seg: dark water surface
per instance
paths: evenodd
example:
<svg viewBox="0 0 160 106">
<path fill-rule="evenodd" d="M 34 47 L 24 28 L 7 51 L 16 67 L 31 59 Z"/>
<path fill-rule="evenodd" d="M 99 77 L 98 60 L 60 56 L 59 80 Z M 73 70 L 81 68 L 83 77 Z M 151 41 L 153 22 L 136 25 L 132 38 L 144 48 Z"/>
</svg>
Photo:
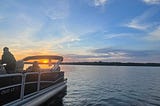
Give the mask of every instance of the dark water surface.
<svg viewBox="0 0 160 106">
<path fill-rule="evenodd" d="M 94 66 L 72 65 L 64 65 L 60 67 L 63 69 L 61 70 L 65 71 L 65 77 L 68 78 L 67 87 L 67 94 L 63 99 L 63 105 L 66 106 L 160 106 L 160 67 L 139 67 L 117 66 Z"/>
</svg>

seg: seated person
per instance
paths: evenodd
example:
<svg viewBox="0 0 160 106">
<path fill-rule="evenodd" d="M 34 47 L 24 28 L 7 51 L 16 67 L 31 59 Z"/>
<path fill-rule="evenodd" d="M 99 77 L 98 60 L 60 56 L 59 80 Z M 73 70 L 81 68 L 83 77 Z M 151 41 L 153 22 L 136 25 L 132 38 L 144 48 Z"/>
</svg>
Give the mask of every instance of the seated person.
<svg viewBox="0 0 160 106">
<path fill-rule="evenodd" d="M 16 68 L 15 72 L 20 73 L 18 72 L 23 72 L 24 64 L 23 60 L 18 60 L 16 63 Z"/>
<path fill-rule="evenodd" d="M 2 57 L 1 64 L 6 64 L 5 68 L 8 74 L 13 73 L 15 72 L 16 64 L 16 60 L 12 53 L 10 52 L 8 47 L 4 47 L 3 49 L 3 53 Z"/>
<path fill-rule="evenodd" d="M 40 70 L 40 69 L 39 65 L 37 61 L 34 61 L 32 66 L 29 67 L 25 70 L 28 72 L 39 72 Z"/>
</svg>

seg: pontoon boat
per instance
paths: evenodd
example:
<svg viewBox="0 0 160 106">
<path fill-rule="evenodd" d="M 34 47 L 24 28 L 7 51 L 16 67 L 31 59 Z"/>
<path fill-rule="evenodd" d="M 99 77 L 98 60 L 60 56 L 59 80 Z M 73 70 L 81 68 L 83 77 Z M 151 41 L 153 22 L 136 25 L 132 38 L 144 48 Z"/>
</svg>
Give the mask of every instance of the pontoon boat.
<svg viewBox="0 0 160 106">
<path fill-rule="evenodd" d="M 0 71 L 3 73 L 0 76 L 0 105 L 11 106 L 22 106 L 20 105 L 29 106 L 36 106 L 44 103 L 49 99 L 54 97 L 61 93 L 66 91 L 66 85 L 67 79 L 64 78 L 64 72 L 60 71 L 60 67 L 59 66 L 62 61 L 63 61 L 63 57 L 59 56 L 46 55 L 43 55 L 39 56 L 30 56 L 25 58 L 20 61 L 17 62 L 16 72 L 11 74 L 8 74 L 4 72 L 4 68 L 2 64 L 0 67 Z M 37 64 L 39 68 L 38 69 L 34 68 L 34 67 L 35 62 Z M 45 67 L 46 64 L 49 68 Z"/>
</svg>

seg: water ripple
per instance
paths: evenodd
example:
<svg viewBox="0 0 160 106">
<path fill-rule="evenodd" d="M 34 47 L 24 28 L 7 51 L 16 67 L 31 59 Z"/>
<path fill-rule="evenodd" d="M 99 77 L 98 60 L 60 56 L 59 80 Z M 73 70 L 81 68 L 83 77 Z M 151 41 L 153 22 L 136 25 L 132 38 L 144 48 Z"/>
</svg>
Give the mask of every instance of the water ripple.
<svg viewBox="0 0 160 106">
<path fill-rule="evenodd" d="M 64 106 L 160 106 L 160 74 L 160 68 L 144 67 L 122 67 L 96 66 L 64 66 L 63 70 L 66 67 L 66 76 L 69 80 L 68 79 L 67 95 L 63 98 Z M 72 69 L 72 67 L 74 67 L 74 70 L 72 71 L 67 70 L 68 69 Z"/>
</svg>

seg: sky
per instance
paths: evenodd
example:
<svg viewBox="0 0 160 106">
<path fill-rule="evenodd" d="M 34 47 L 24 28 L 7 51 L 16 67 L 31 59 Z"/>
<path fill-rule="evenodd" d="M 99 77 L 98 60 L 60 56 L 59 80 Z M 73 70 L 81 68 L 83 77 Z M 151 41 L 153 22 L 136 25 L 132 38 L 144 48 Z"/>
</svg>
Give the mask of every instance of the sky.
<svg viewBox="0 0 160 106">
<path fill-rule="evenodd" d="M 59 55 L 63 56 L 65 62 L 95 61 L 118 62 L 160 62 L 160 0 L 0 0 L 0 49 L 1 47 L 0 55 L 2 55 L 3 47 L 9 47 L 11 52 L 13 53 L 17 60 L 21 59 L 27 56 L 34 55 L 42 55 L 46 54 L 51 55 Z"/>
</svg>

